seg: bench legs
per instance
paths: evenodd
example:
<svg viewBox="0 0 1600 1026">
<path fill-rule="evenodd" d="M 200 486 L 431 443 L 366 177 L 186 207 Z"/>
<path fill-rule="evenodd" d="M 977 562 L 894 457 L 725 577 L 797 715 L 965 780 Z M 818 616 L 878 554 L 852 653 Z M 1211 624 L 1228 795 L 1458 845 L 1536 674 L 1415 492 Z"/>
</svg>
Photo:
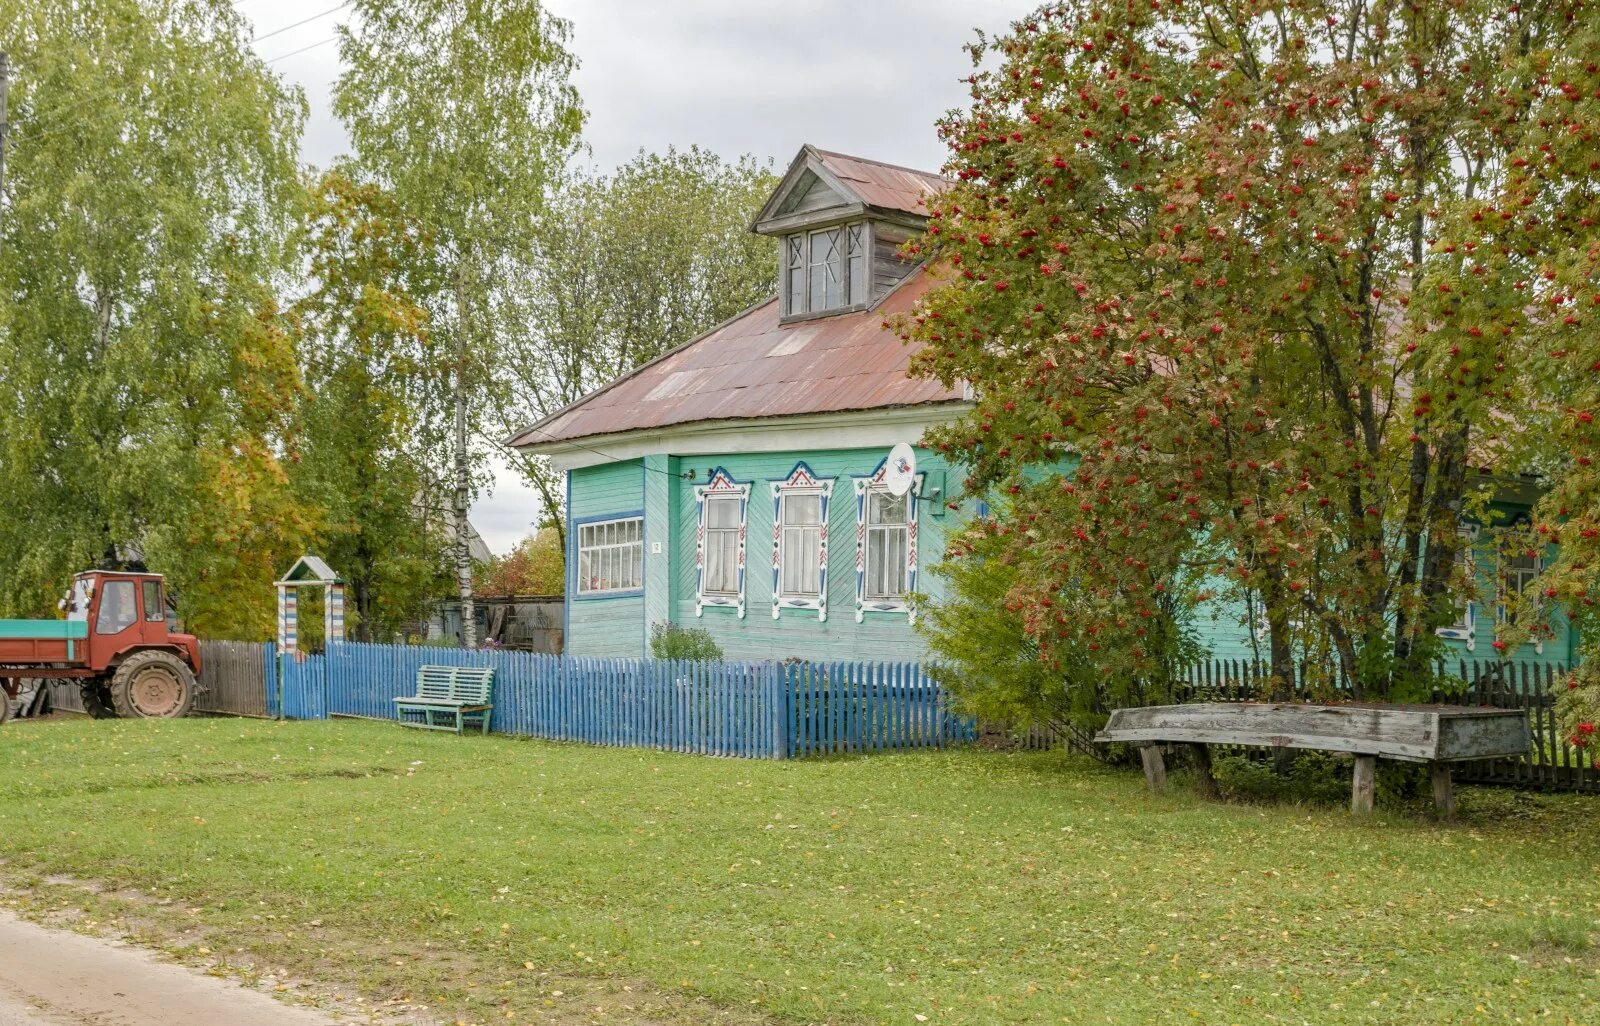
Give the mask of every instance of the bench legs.
<svg viewBox="0 0 1600 1026">
<path fill-rule="evenodd" d="M 1205 743 L 1195 743 L 1190 746 L 1194 764 L 1196 789 L 1201 798 L 1212 799 L 1219 797 L 1219 789 L 1212 770 L 1212 761 L 1209 748 Z"/>
<path fill-rule="evenodd" d="M 1163 755 L 1160 746 L 1153 744 L 1141 745 L 1139 749 L 1148 788 L 1154 792 L 1159 792 L 1164 790 L 1166 786 L 1166 772 Z"/>
<path fill-rule="evenodd" d="M 1352 788 L 1351 809 L 1352 813 L 1364 815 L 1372 813 L 1374 808 L 1376 756 L 1357 754 L 1354 760 L 1354 772 Z"/>
<path fill-rule="evenodd" d="M 1436 811 L 1440 819 L 1448 821 L 1455 818 L 1455 807 L 1451 764 L 1446 762 L 1433 762 L 1431 766 L 1432 788 Z"/>
</svg>

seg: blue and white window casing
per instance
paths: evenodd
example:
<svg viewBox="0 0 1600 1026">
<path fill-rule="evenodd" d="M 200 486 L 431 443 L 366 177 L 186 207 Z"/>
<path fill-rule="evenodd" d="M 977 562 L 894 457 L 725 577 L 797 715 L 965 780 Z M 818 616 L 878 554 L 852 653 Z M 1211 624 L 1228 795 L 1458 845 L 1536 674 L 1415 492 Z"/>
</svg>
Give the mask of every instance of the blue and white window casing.
<svg viewBox="0 0 1600 1026">
<path fill-rule="evenodd" d="M 827 619 L 827 562 L 829 507 L 834 480 L 820 478 L 801 460 L 785 478 L 770 481 L 773 509 L 772 617 L 777 620 L 782 609 L 816 609 L 820 622 Z"/>
<path fill-rule="evenodd" d="M 864 622 L 867 613 L 905 613 L 910 619 L 912 612 L 908 597 L 916 589 L 918 556 L 918 499 L 926 475 L 917 474 L 911 490 L 896 498 L 885 485 L 887 462 L 885 458 L 870 475 L 853 478 L 856 503 L 856 622 Z"/>
<path fill-rule="evenodd" d="M 706 607 L 736 608 L 738 619 L 746 616 L 746 527 L 751 484 L 734 481 L 725 469 L 718 467 L 713 472 L 707 484 L 695 487 L 698 522 L 696 537 L 696 617 L 701 616 Z"/>
<path fill-rule="evenodd" d="M 1477 591 L 1477 569 L 1475 553 L 1475 546 L 1479 536 L 1479 527 L 1475 523 L 1461 527 L 1461 547 L 1456 558 L 1471 588 L 1467 600 L 1458 607 L 1456 620 L 1448 625 L 1437 629 L 1438 636 L 1463 642 L 1467 652 L 1476 651 L 1476 620 L 1478 612 Z"/>
<path fill-rule="evenodd" d="M 1543 569 L 1543 559 L 1540 553 L 1503 547 L 1498 554 L 1496 624 L 1509 626 L 1514 623 L 1519 611 L 1513 608 L 1512 595 L 1521 600 L 1523 607 L 1520 613 L 1540 619 L 1543 615 L 1543 602 L 1536 592 L 1532 592 L 1532 584 Z M 1544 646 L 1542 631 L 1535 630 L 1532 635 L 1535 652 L 1542 654 Z"/>
<path fill-rule="evenodd" d="M 579 598 L 613 597 L 641 593 L 643 585 L 643 512 L 634 512 L 586 519 L 573 524 L 576 530 L 575 595 Z"/>
</svg>

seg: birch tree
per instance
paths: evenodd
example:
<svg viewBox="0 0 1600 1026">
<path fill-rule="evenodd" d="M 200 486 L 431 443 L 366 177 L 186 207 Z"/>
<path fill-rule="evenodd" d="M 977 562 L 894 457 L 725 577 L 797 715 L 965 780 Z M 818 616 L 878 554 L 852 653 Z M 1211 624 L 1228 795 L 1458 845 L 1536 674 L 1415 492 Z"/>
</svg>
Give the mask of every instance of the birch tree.
<svg viewBox="0 0 1600 1026">
<path fill-rule="evenodd" d="M 356 0 L 350 26 L 341 29 L 340 53 L 345 68 L 334 90 L 334 109 L 347 127 L 354 149 L 349 169 L 387 190 L 403 215 L 423 228 L 429 258 L 444 270 L 435 288 L 414 297 L 428 312 L 433 332 L 448 352 L 454 383 L 449 408 L 424 410 L 423 435 L 449 438 L 433 455 L 437 465 L 449 465 L 456 584 L 463 604 L 464 644 L 475 646 L 468 519 L 474 472 L 483 468 L 490 419 L 493 366 L 516 327 L 508 311 L 510 285 L 526 275 L 536 225 L 548 188 L 575 149 L 583 113 L 569 79 L 576 62 L 566 48 L 571 27 L 533 0 Z"/>
</svg>

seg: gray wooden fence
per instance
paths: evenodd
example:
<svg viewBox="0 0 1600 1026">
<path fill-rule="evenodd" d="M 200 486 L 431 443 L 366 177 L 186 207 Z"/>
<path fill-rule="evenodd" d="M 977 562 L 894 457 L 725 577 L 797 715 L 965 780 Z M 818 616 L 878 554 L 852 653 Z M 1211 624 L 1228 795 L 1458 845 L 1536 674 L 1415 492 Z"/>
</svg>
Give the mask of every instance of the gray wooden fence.
<svg viewBox="0 0 1600 1026">
<path fill-rule="evenodd" d="M 224 641 L 201 641 L 201 671 L 199 683 L 203 689 L 193 709 L 196 713 L 263 717 L 268 716 L 267 685 L 273 674 L 273 647 L 271 643 Z M 55 709 L 83 713 L 78 681 L 56 681 L 52 686 L 51 702 Z"/>
</svg>

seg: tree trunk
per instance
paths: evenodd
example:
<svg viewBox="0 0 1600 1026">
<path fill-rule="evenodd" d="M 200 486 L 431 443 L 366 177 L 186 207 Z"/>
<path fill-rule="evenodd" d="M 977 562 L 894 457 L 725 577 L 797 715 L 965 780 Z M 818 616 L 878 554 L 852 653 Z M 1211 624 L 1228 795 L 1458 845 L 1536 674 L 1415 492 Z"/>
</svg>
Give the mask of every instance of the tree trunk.
<svg viewBox="0 0 1600 1026">
<path fill-rule="evenodd" d="M 466 368 L 468 355 L 467 335 L 469 318 L 466 310 L 463 268 L 458 262 L 455 279 L 457 324 L 454 409 L 455 421 L 455 485 L 452 508 L 455 536 L 454 553 L 458 590 L 461 606 L 461 644 L 466 649 L 476 649 L 475 613 L 468 515 L 470 500 L 470 481 L 467 444 Z"/>
</svg>

